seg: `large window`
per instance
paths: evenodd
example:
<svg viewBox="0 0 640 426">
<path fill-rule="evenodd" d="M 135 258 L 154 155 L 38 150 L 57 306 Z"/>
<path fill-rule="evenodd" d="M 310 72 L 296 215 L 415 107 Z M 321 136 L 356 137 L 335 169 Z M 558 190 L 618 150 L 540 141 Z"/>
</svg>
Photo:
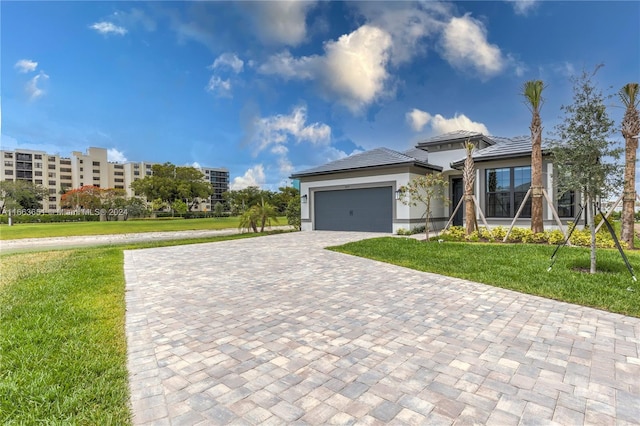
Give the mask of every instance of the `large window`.
<svg viewBox="0 0 640 426">
<path fill-rule="evenodd" d="M 489 217 L 514 217 L 524 198 L 531 185 L 531 170 L 530 166 L 518 167 L 490 169 L 486 169 L 486 215 Z M 531 203 L 529 197 L 519 217 L 531 218 Z"/>
</svg>

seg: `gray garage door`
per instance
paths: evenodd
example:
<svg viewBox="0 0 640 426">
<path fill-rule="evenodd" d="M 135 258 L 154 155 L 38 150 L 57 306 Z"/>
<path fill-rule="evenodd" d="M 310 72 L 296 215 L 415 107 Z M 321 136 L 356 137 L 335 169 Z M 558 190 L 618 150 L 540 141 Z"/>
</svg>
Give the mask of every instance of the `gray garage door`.
<svg viewBox="0 0 640 426">
<path fill-rule="evenodd" d="M 330 191 L 316 191 L 314 197 L 314 207 L 315 229 L 320 230 L 355 231 L 380 232 L 392 233 L 392 205 L 393 199 L 391 186 L 372 188 L 354 189 Z"/>
</svg>

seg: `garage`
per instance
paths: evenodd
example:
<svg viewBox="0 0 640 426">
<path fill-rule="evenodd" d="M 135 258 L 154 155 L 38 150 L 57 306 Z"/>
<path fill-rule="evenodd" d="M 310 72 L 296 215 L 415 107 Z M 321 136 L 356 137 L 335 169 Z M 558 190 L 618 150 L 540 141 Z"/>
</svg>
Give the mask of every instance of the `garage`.
<svg viewBox="0 0 640 426">
<path fill-rule="evenodd" d="M 315 230 L 380 232 L 392 233 L 393 209 L 393 195 L 391 186 L 380 187 L 322 191 L 314 191 L 314 204 Z"/>
</svg>

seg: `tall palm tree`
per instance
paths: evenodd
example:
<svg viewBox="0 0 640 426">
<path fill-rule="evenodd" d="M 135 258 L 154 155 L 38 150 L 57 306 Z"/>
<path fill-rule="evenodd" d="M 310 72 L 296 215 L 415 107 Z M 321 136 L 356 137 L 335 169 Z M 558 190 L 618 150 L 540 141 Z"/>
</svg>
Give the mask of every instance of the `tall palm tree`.
<svg viewBox="0 0 640 426">
<path fill-rule="evenodd" d="M 623 118 L 621 129 L 622 134 L 625 139 L 625 160 L 624 183 L 623 205 L 622 218 L 621 239 L 626 242 L 629 248 L 634 249 L 634 227 L 635 205 L 636 194 L 635 189 L 635 178 L 636 152 L 638 148 L 638 138 L 640 135 L 640 116 L 638 110 L 638 104 L 640 100 L 638 83 L 628 83 L 620 90 L 619 95 L 626 108 L 625 114 Z"/>
<path fill-rule="evenodd" d="M 526 81 L 523 87 L 523 96 L 525 97 L 527 106 L 532 111 L 532 118 L 530 126 L 532 146 L 531 163 L 531 195 L 532 199 L 531 206 L 531 229 L 533 233 L 539 233 L 544 231 L 543 217 L 542 168 L 542 125 L 540 115 L 540 110 L 543 103 L 542 92 L 545 87 L 543 81 L 539 80 Z"/>
<path fill-rule="evenodd" d="M 473 231 L 477 229 L 477 224 L 475 212 L 475 204 L 473 198 L 473 190 L 475 178 L 475 172 L 474 161 L 472 155 L 475 147 L 468 139 L 464 144 L 466 155 L 463 171 L 464 197 L 466 224 L 466 235 L 470 235 Z"/>
</svg>

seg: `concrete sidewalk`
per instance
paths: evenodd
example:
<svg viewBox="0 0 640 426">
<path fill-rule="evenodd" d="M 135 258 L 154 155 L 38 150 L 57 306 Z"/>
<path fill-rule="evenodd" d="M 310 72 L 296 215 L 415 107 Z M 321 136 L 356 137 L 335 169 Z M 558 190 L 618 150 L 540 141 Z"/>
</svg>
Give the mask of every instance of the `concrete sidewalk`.
<svg viewBox="0 0 640 426">
<path fill-rule="evenodd" d="M 640 420 L 640 319 L 600 311 L 328 251 L 322 248 L 377 235 L 360 233 L 304 232 L 225 242 L 129 251 L 125 252 L 128 356 L 134 423 L 138 425 L 287 424 L 479 424 L 505 425 L 556 424 L 631 425 Z"/>
</svg>

